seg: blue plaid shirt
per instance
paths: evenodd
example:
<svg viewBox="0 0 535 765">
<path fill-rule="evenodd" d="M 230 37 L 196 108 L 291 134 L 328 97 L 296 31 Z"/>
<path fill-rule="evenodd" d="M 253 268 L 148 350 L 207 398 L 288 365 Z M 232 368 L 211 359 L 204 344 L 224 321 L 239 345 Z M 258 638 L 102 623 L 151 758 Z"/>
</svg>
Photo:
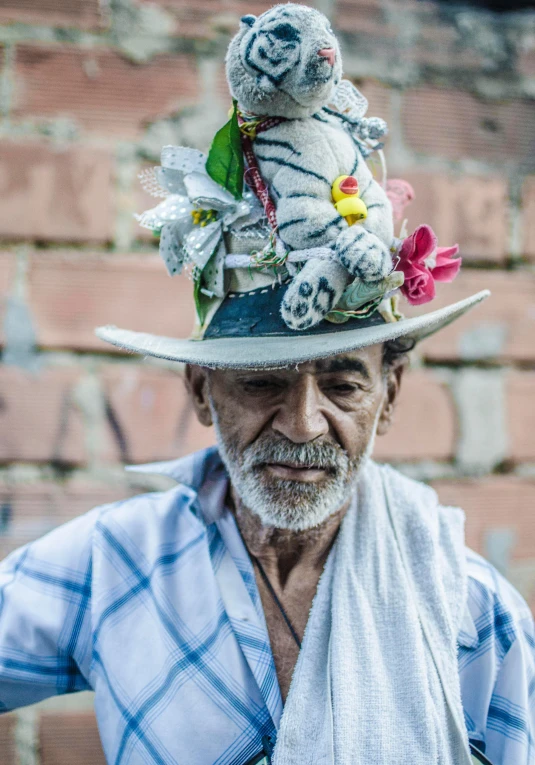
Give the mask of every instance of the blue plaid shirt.
<svg viewBox="0 0 535 765">
<path fill-rule="evenodd" d="M 93 510 L 10 555 L 0 566 L 0 710 L 6 711 L 59 694 L 93 688 L 101 737 L 108 764 L 241 765 L 261 750 L 264 735 L 275 737 L 282 711 L 281 697 L 254 573 L 231 513 L 223 505 L 228 482 L 216 450 L 208 450 L 175 462 L 147 467 L 153 472 L 167 473 L 181 483 L 166 493 L 151 493 Z M 472 740 L 481 742 L 494 765 L 526 765 L 534 763 L 535 638 L 531 613 L 517 592 L 484 560 L 468 550 L 469 596 L 459 643 L 459 668 L 467 729 Z"/>
</svg>

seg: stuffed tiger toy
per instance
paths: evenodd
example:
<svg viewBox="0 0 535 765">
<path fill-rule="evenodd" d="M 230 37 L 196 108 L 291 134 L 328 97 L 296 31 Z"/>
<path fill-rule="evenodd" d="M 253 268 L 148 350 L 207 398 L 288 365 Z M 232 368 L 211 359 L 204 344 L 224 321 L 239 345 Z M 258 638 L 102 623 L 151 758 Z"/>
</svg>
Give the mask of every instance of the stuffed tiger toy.
<svg viewBox="0 0 535 765">
<path fill-rule="evenodd" d="M 368 283 L 378 283 L 392 271 L 393 218 L 391 205 L 384 190 L 374 179 L 365 159 L 362 144 L 344 122 L 343 116 L 325 108 L 341 82 L 342 64 L 339 46 L 326 17 L 314 9 L 290 3 L 276 6 L 259 16 L 247 15 L 242 18 L 239 31 L 230 44 L 226 60 L 227 76 L 231 92 L 243 114 L 258 116 L 281 117 L 286 119 L 254 139 L 254 151 L 260 172 L 276 208 L 278 236 L 289 250 L 330 247 L 334 256 L 329 259 L 310 258 L 296 275 L 287 290 L 281 309 L 284 321 L 291 329 L 304 330 L 318 323 L 336 306 L 349 282 L 357 278 Z M 367 207 L 367 217 L 361 224 L 350 226 L 334 207 L 331 192 L 332 183 L 342 174 L 357 178 L 361 198 Z M 373 120 L 362 120 L 361 132 L 365 122 L 373 127 Z"/>
</svg>

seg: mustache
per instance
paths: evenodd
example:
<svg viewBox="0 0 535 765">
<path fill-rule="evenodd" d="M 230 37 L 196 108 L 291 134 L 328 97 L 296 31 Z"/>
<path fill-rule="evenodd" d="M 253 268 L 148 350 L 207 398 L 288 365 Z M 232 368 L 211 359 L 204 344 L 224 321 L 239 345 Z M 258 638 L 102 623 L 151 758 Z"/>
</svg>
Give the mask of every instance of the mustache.
<svg viewBox="0 0 535 765">
<path fill-rule="evenodd" d="M 248 469 L 254 469 L 269 463 L 290 463 L 295 466 L 308 467 L 313 466 L 321 469 L 325 469 L 333 472 L 348 464 L 349 458 L 346 451 L 332 440 L 327 438 L 302 444 L 295 443 L 284 437 L 263 434 L 243 451 L 243 468 Z"/>
</svg>

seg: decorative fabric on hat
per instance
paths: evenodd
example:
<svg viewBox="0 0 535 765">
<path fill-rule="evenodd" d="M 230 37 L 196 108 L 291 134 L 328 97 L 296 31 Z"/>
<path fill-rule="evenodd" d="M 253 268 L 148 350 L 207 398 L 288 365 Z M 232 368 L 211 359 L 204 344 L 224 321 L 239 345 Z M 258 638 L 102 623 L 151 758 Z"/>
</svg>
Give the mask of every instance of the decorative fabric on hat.
<svg viewBox="0 0 535 765">
<path fill-rule="evenodd" d="M 462 265 L 458 246 L 439 247 L 434 231 L 424 224 L 407 237 L 404 209 L 415 195 L 407 181 L 387 179 L 382 140 L 388 131 L 384 120 L 367 116 L 368 102 L 348 80 L 343 80 L 340 49 L 326 17 L 312 8 L 291 4 L 277 6 L 258 17 L 245 16 L 227 54 L 227 75 L 233 100 L 229 121 L 217 133 L 207 156 L 192 148 L 168 146 L 162 150 L 161 166 L 140 176 L 145 189 L 164 200 L 138 217 L 140 224 L 160 235 L 160 253 L 171 277 L 186 270 L 191 276 L 197 319 L 192 339 L 165 338 L 108 327 L 98 328 L 99 337 L 121 347 L 146 354 L 210 366 L 243 367 L 280 366 L 334 354 L 404 336 L 418 340 L 450 322 L 490 294 L 485 290 L 460 303 L 407 320 L 401 315 L 400 298 L 419 306 L 435 298 L 435 281 L 452 282 Z"/>
</svg>

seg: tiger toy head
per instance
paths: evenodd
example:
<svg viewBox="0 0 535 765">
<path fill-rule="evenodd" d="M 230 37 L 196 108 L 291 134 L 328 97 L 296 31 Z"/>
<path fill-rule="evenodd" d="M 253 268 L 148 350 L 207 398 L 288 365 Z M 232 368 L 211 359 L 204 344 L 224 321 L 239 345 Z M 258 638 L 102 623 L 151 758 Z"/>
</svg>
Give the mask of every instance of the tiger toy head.
<svg viewBox="0 0 535 765">
<path fill-rule="evenodd" d="M 226 60 L 227 76 L 232 94 L 242 109 L 253 115 L 281 116 L 292 119 L 309 117 L 327 103 L 342 74 L 342 66 L 340 50 L 327 18 L 317 10 L 295 4 L 289 3 L 275 6 L 258 17 L 247 15 L 242 18 L 240 30 L 230 44 Z"/>
</svg>

